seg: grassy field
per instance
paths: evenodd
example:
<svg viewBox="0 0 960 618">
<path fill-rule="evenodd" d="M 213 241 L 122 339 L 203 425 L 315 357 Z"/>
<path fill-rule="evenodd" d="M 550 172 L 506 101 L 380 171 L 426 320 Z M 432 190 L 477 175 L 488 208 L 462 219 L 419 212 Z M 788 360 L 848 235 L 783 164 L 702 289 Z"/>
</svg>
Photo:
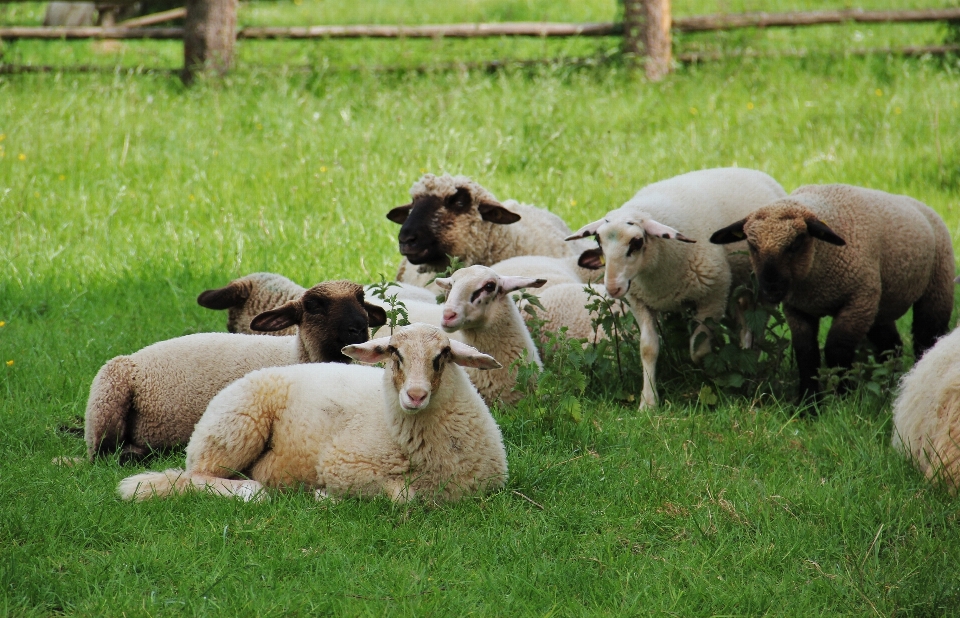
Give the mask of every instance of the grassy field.
<svg viewBox="0 0 960 618">
<path fill-rule="evenodd" d="M 850 57 L 817 51 L 826 37 L 837 50 L 891 35 L 881 27 L 703 36 L 702 45 L 811 49 L 807 58 L 738 60 L 682 67 L 664 82 L 652 85 L 625 71 L 615 53 L 591 69 L 559 63 L 500 71 L 350 71 L 343 68 L 477 59 L 603 55 L 617 40 L 501 43 L 374 42 L 242 45 L 240 68 L 225 81 L 185 89 L 171 73 L 126 71 L 0 75 L 0 592 L 0 613 L 7 615 L 460 615 L 954 615 L 960 605 L 960 507 L 946 492 L 931 487 L 890 449 L 889 404 L 855 396 L 829 404 L 818 420 L 798 420 L 791 402 L 726 396 L 713 408 L 666 389 L 663 406 L 651 413 L 595 396 L 583 400 L 584 422 L 548 425 L 499 409 L 512 474 L 507 491 L 449 506 L 394 506 L 385 501 L 318 504 L 305 494 L 276 495 L 268 504 L 247 504 L 198 496 L 140 504 L 120 503 L 113 495 L 118 480 L 143 469 L 108 461 L 72 468 L 51 466 L 53 456 L 83 454 L 82 441 L 56 429 L 82 415 L 91 379 L 105 360 L 184 333 L 224 329 L 225 319 L 194 304 L 197 293 L 254 270 L 279 271 L 304 284 L 341 276 L 369 282 L 396 269 L 396 228 L 383 214 L 408 199 L 407 189 L 424 171 L 470 174 L 496 194 L 550 207 L 575 228 L 615 207 L 647 183 L 689 170 L 730 164 L 765 170 L 790 190 L 807 183 L 847 182 L 912 195 L 936 208 L 960 241 L 960 70 L 936 58 Z M 420 12 L 307 1 L 245 5 L 244 23 L 294 23 L 299 10 L 339 24 L 408 17 L 410 22 L 509 19 L 603 20 L 616 12 L 614 3 L 471 2 L 449 14 L 441 1 L 415 3 Z M 175 43 L 132 44 L 105 51 L 92 43 L 3 43 L 3 62 L 99 64 L 106 67 L 177 68 L 181 52 Z M 678 14 L 759 8 L 760 2 L 677 2 Z M 936 42 L 943 32 L 927 26 L 910 28 L 908 41 Z M 37 14 L 36 5 L 12 5 L 2 19 Z M 823 7 L 827 4 L 763 3 L 768 10 Z M 154 469 L 182 464 L 182 454 L 151 462 Z"/>
</svg>

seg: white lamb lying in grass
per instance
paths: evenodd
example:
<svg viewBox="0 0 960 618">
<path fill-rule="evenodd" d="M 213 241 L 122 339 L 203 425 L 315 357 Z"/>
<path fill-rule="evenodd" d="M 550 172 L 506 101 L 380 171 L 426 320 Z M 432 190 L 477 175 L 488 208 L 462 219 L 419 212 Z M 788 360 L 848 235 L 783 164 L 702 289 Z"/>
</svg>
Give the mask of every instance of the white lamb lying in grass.
<svg viewBox="0 0 960 618">
<path fill-rule="evenodd" d="M 122 498 L 139 500 L 170 495 L 190 489 L 204 489 L 221 496 L 257 497 L 264 487 L 316 487 L 318 497 L 370 497 L 384 495 L 399 503 L 418 497 L 449 501 L 503 487 L 507 479 L 507 462 L 500 429 L 460 366 L 491 369 L 501 367 L 495 359 L 444 335 L 439 329 L 420 323 L 399 329 L 394 335 L 343 348 L 345 354 L 364 363 L 386 362 L 385 369 L 355 365 L 312 364 L 266 369 L 251 373 L 227 387 L 211 401 L 187 447 L 186 469 L 143 473 L 123 479 L 117 489 Z"/>
</svg>

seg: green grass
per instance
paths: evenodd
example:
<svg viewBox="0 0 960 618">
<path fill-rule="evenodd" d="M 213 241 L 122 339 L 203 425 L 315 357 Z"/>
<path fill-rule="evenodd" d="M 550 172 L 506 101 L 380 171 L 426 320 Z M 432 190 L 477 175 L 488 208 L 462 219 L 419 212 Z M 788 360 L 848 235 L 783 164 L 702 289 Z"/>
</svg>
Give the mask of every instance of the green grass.
<svg viewBox="0 0 960 618">
<path fill-rule="evenodd" d="M 960 237 L 960 87 L 957 70 L 936 60 L 814 54 L 804 59 L 733 60 L 682 68 L 658 85 L 626 73 L 616 59 L 586 70 L 561 64 L 496 72 L 350 72 L 343 66 L 403 64 L 408 43 L 356 42 L 312 47 L 306 58 L 341 56 L 311 70 L 261 66 L 246 56 L 228 80 L 185 89 L 173 74 L 117 72 L 0 76 L 0 406 L 0 612 L 7 615 L 344 614 L 633 615 L 951 615 L 960 607 L 960 537 L 956 499 L 932 487 L 889 448 L 889 407 L 852 397 L 829 405 L 818 420 L 797 420 L 793 406 L 728 397 L 709 410 L 666 390 L 664 407 L 649 413 L 606 400 L 584 400 L 585 422 L 550 429 L 500 411 L 512 475 L 507 491 L 454 505 L 396 507 L 384 501 L 319 504 L 304 494 L 277 495 L 268 504 L 243 504 L 201 496 L 139 504 L 120 503 L 113 495 L 118 480 L 143 468 L 107 462 L 73 468 L 53 467 L 52 457 L 83 453 L 82 441 L 55 429 L 82 414 L 91 379 L 104 361 L 161 339 L 224 327 L 224 318 L 194 304 L 198 292 L 257 269 L 281 272 L 305 284 L 337 276 L 369 281 L 395 270 L 397 227 L 383 217 L 423 171 L 469 173 L 499 196 L 548 206 L 576 227 L 617 206 L 644 184 L 693 169 L 732 164 L 766 170 L 790 190 L 804 183 L 845 182 L 913 195 L 941 212 L 956 240 Z M 490 59 L 497 43 L 425 44 L 413 54 L 444 61 L 463 51 Z M 5 55 L 27 47 L 45 63 L 70 48 L 77 63 L 91 63 L 89 43 L 5 46 Z M 568 4 L 554 19 L 603 19 L 606 4 Z M 758 3 L 676 3 L 678 14 L 756 8 Z M 136 48 L 156 66 L 178 64 L 175 45 Z M 368 14 L 325 2 L 336 21 L 367 21 Z M 495 17 L 496 3 L 475 3 L 463 16 Z M 448 21 L 436 3 L 425 3 L 429 20 Z M 182 465 L 182 454 L 152 462 L 154 468 Z M 550 45 L 530 41 L 536 54 L 555 54 Z M 820 35 L 793 33 L 806 46 Z M 835 28 L 847 41 L 858 28 Z"/>
</svg>

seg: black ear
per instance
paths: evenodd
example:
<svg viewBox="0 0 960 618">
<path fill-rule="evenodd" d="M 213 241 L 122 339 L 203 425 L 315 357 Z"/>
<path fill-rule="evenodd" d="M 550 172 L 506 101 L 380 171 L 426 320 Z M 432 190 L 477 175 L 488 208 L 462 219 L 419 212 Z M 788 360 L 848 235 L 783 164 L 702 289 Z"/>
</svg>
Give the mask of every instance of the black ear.
<svg viewBox="0 0 960 618">
<path fill-rule="evenodd" d="M 386 312 L 382 307 L 374 305 L 368 303 L 364 303 L 364 308 L 366 309 L 368 317 L 368 323 L 369 327 L 379 327 L 385 325 L 387 320 Z"/>
<path fill-rule="evenodd" d="M 593 249 L 587 250 L 583 252 L 578 260 L 578 265 L 581 267 L 592 270 L 598 270 L 604 267 L 604 262 L 602 249 L 598 247 Z"/>
<path fill-rule="evenodd" d="M 207 290 L 201 293 L 197 299 L 197 303 L 201 306 L 209 309 L 220 310 L 227 309 L 243 305 L 249 296 L 250 290 L 248 285 L 243 285 L 237 282 L 233 282 L 223 288 Z"/>
<path fill-rule="evenodd" d="M 250 326 L 252 330 L 264 332 L 273 332 L 301 324 L 303 316 L 302 302 L 298 301 L 290 301 L 278 308 L 261 313 L 252 320 Z"/>
<path fill-rule="evenodd" d="M 392 222 L 399 224 L 403 224 L 408 217 L 413 207 L 413 203 L 396 207 L 389 211 L 386 216 Z"/>
<path fill-rule="evenodd" d="M 497 224 L 511 224 L 520 220 L 521 216 L 507 209 L 501 205 L 493 203 L 481 203 L 478 207 L 482 220 Z"/>
<path fill-rule="evenodd" d="M 808 234 L 812 237 L 837 246 L 843 246 L 847 243 L 824 223 L 818 219 L 807 219 L 806 221 Z"/>
<path fill-rule="evenodd" d="M 741 241 L 745 239 L 744 226 L 747 219 L 743 219 L 713 233 L 710 238 L 710 242 L 714 244 L 729 244 Z"/>
</svg>

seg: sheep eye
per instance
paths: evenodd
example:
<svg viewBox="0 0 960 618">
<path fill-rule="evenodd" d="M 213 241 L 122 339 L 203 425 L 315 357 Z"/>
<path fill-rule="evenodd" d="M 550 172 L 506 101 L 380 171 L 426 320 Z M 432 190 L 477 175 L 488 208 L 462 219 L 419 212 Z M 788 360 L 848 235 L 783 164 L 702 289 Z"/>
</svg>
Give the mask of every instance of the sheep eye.
<svg viewBox="0 0 960 618">
<path fill-rule="evenodd" d="M 798 251 L 803 247 L 805 239 L 805 235 L 800 235 L 795 238 L 788 247 L 787 250 L 789 252 L 794 253 Z"/>
<path fill-rule="evenodd" d="M 387 351 L 394 356 L 398 363 L 402 364 L 404 360 L 403 357 L 397 348 L 393 346 L 389 346 Z"/>
<path fill-rule="evenodd" d="M 304 299 L 303 306 L 305 312 L 313 314 L 321 313 L 325 312 L 328 306 L 326 299 L 315 297 L 309 297 Z"/>
<path fill-rule="evenodd" d="M 483 290 L 489 293 L 490 293 L 494 292 L 496 288 L 496 284 L 493 281 L 486 283 L 483 288 Z"/>
<path fill-rule="evenodd" d="M 626 255 L 629 256 L 635 251 L 642 249 L 644 243 L 644 239 L 641 237 L 635 238 L 630 241 L 628 249 Z"/>
<path fill-rule="evenodd" d="M 443 355 L 442 353 L 436 356 L 433 360 L 433 367 L 434 371 L 439 371 L 441 359 Z"/>
</svg>

